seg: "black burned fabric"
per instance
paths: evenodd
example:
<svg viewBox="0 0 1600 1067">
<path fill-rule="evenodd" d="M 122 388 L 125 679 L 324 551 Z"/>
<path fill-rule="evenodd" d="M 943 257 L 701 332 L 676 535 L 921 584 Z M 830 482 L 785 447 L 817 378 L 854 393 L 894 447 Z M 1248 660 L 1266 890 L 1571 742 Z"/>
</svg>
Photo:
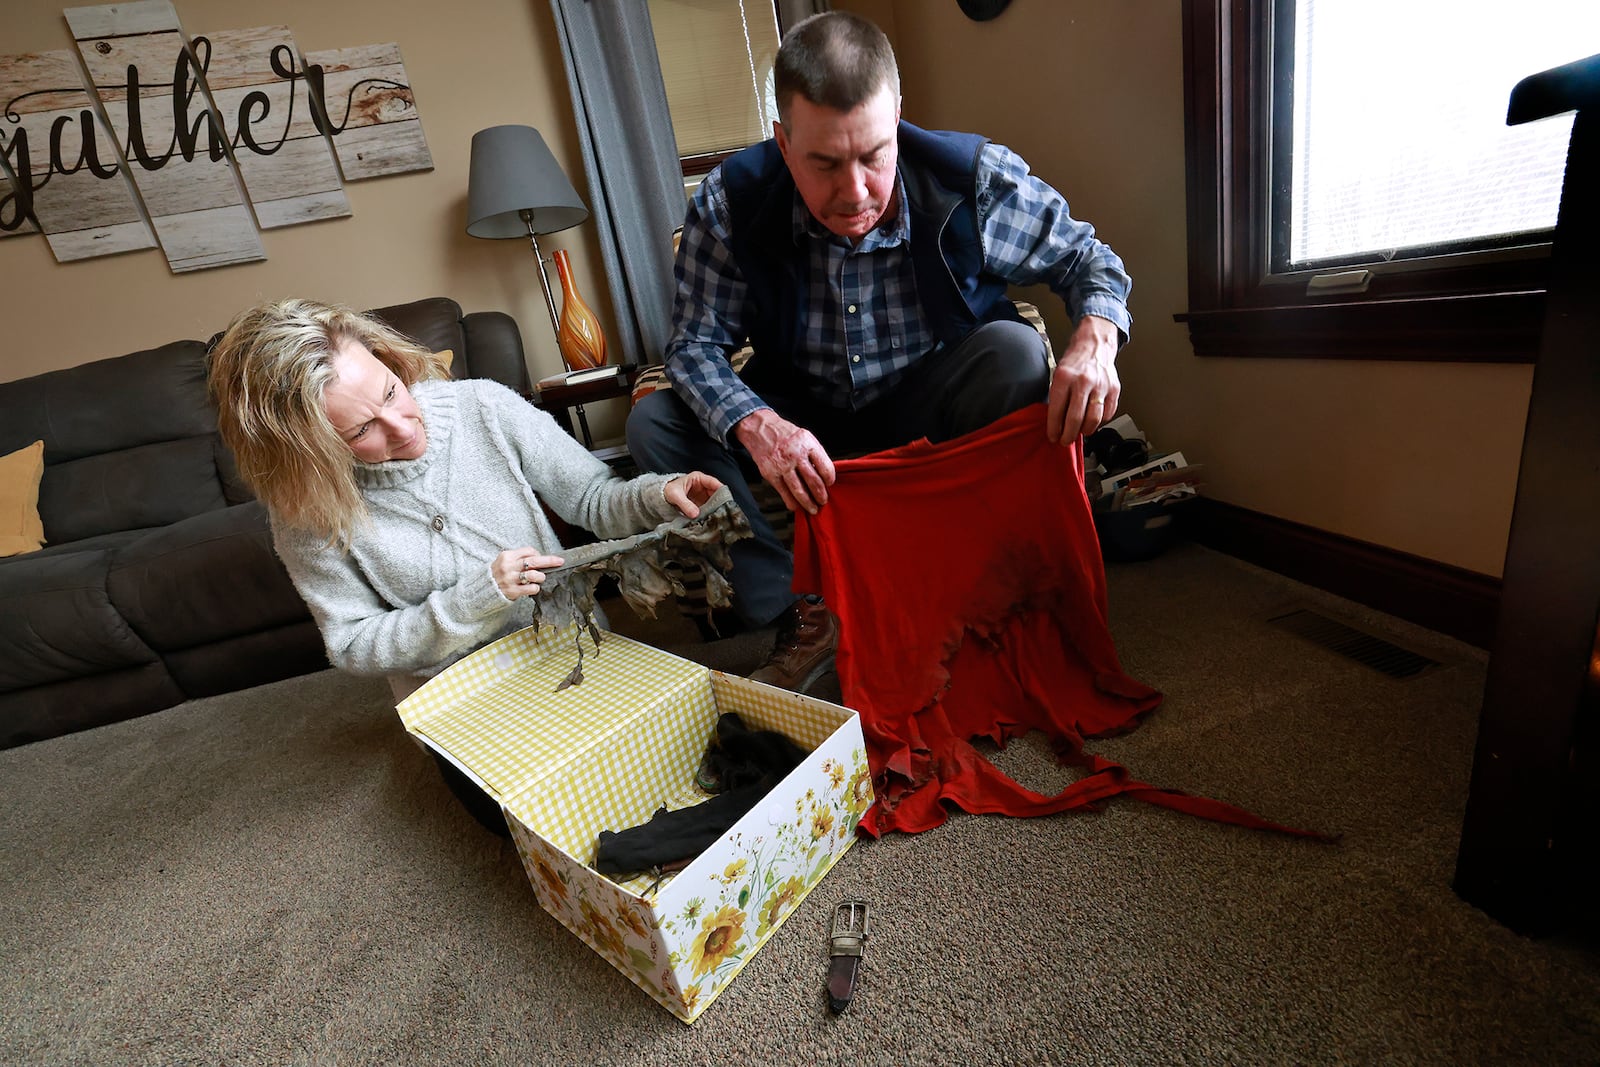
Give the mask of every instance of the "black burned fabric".
<svg viewBox="0 0 1600 1067">
<path fill-rule="evenodd" d="M 669 595 L 685 595 L 682 573 L 691 569 L 704 572 L 707 601 L 716 608 L 730 604 L 732 587 L 725 574 L 732 566 L 729 545 L 752 535 L 749 522 L 726 487 L 721 487 L 703 505 L 697 518 L 680 516 L 642 534 L 563 549 L 563 566 L 549 570 L 535 604 L 535 623 L 559 626 L 575 623 L 599 645 L 603 637 L 593 621 L 597 585 L 607 576 L 613 577 L 625 602 L 641 617 L 655 618 L 656 606 Z M 575 666 L 557 690 L 582 682 L 582 644 L 578 641 Z"/>
<path fill-rule="evenodd" d="M 598 838 L 595 869 L 604 875 L 626 877 L 644 873 L 681 870 L 730 828 L 762 798 L 770 787 L 757 784 L 728 791 L 691 807 L 675 810 L 661 807 L 647 823 L 620 831 L 602 831 Z"/>
<path fill-rule="evenodd" d="M 714 736 L 696 777 L 702 787 L 716 794 L 707 801 L 674 811 L 661 807 L 647 823 L 616 832 L 602 831 L 598 838 L 595 869 L 604 874 L 618 876 L 682 869 L 730 828 L 805 759 L 807 752 L 778 730 L 750 730 L 736 713 L 728 712 L 718 717 Z"/>
</svg>

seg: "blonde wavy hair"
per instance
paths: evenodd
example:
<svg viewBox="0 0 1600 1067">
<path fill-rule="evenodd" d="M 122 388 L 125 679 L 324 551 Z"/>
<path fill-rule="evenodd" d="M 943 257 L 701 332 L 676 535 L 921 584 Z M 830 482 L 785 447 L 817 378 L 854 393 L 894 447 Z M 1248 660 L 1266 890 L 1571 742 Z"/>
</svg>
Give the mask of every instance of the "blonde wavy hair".
<svg viewBox="0 0 1600 1067">
<path fill-rule="evenodd" d="M 323 391 L 337 377 L 332 363 L 341 346 L 350 341 L 361 343 L 409 388 L 421 381 L 449 378 L 448 367 L 434 353 L 375 318 L 343 307 L 298 298 L 254 306 L 236 317 L 207 355 L 208 389 L 217 409 L 220 435 L 236 459 L 241 475 L 278 522 L 325 536 L 330 544 L 347 545 L 367 510 L 354 474 L 358 461 L 326 415 Z"/>
</svg>

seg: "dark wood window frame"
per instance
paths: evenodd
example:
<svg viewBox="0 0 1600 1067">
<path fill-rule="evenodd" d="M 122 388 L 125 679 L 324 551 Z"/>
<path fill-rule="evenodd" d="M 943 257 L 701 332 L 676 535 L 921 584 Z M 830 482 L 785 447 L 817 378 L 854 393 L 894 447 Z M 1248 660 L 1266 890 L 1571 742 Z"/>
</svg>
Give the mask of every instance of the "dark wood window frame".
<svg viewBox="0 0 1600 1067">
<path fill-rule="evenodd" d="M 1268 271 L 1272 196 L 1271 122 L 1274 87 L 1274 6 L 1287 0 L 1184 0 L 1189 310 L 1174 317 L 1187 325 L 1198 356 L 1503 362 L 1532 362 L 1538 350 L 1548 273 L 1548 242 L 1481 255 L 1452 255 L 1374 266 L 1370 285 L 1361 295 L 1307 296 L 1308 273 L 1274 275 Z"/>
<path fill-rule="evenodd" d="M 747 146 L 714 152 L 696 154 L 679 157 L 683 176 L 690 177 L 707 174 L 722 162 Z"/>
</svg>

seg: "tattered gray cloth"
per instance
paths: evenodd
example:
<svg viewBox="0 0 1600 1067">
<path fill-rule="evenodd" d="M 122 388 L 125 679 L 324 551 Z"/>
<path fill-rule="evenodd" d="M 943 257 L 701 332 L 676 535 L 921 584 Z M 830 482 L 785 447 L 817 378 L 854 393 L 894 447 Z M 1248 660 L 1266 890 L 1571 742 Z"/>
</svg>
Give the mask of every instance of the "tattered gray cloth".
<svg viewBox="0 0 1600 1067">
<path fill-rule="evenodd" d="M 732 587 L 725 574 L 732 566 L 729 545 L 752 535 L 748 521 L 726 487 L 721 488 L 701 507 L 698 518 L 680 516 L 642 534 L 563 549 L 564 565 L 546 572 L 546 578 L 536 604 L 537 622 L 563 626 L 573 622 L 588 630 L 598 646 L 602 636 L 593 621 L 596 587 L 607 574 L 615 579 L 623 599 L 639 616 L 654 618 L 657 604 L 669 595 L 685 595 L 681 574 L 691 568 L 704 571 L 707 603 L 713 608 L 730 604 Z M 558 689 L 582 682 L 582 647 L 579 643 L 579 662 Z"/>
</svg>

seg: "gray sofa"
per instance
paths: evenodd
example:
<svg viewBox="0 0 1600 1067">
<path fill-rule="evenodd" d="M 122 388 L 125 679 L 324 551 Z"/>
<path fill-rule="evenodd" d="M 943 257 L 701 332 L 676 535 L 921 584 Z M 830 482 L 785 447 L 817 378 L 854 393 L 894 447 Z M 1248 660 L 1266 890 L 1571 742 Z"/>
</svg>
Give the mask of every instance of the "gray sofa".
<svg viewBox="0 0 1600 1067">
<path fill-rule="evenodd" d="M 272 549 L 265 511 L 246 488 L 219 437 L 204 383 L 205 340 L 180 341 L 0 385 L 0 455 L 43 439 L 45 464 L 38 505 L 48 544 L 37 552 L 0 559 L 0 747 L 10 747 L 159 710 L 192 698 L 248 687 L 327 667 L 320 636 Z M 453 299 L 431 298 L 375 310 L 377 315 L 434 350 L 451 349 L 457 377 L 489 377 L 527 394 L 530 386 L 516 322 L 499 311 L 464 314 Z"/>
</svg>

